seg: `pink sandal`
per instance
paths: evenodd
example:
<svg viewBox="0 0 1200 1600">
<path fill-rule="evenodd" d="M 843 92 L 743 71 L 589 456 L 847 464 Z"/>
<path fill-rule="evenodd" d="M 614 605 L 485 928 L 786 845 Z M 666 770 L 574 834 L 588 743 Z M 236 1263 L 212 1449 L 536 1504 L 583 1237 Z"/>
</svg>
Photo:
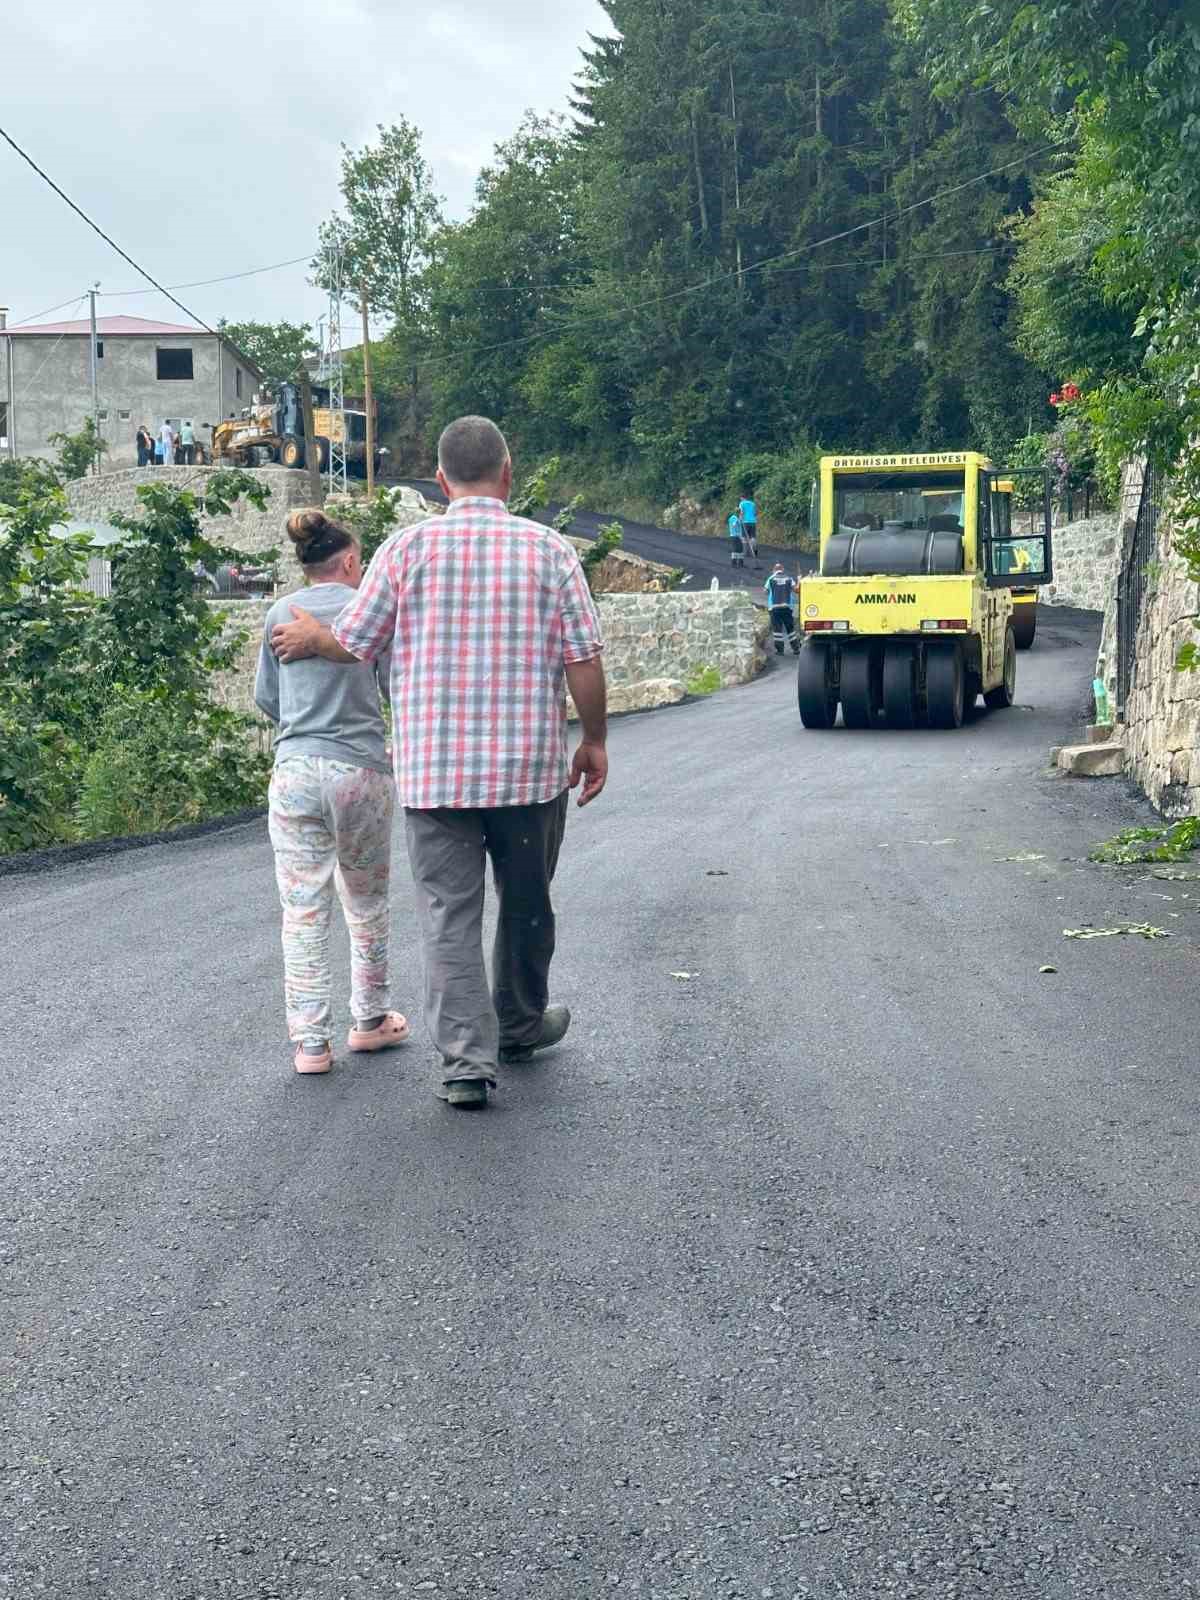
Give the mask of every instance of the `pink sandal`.
<svg viewBox="0 0 1200 1600">
<path fill-rule="evenodd" d="M 379 1026 L 366 1032 L 355 1026 L 348 1035 L 347 1046 L 351 1052 L 372 1052 L 392 1048 L 407 1041 L 411 1031 L 407 1019 L 399 1012 L 388 1012 Z"/>
<path fill-rule="evenodd" d="M 317 1055 L 306 1052 L 302 1043 L 297 1049 L 294 1058 L 294 1064 L 296 1072 L 304 1075 L 321 1074 L 329 1072 L 333 1062 L 332 1048 L 327 1044 L 323 1054 Z"/>
</svg>

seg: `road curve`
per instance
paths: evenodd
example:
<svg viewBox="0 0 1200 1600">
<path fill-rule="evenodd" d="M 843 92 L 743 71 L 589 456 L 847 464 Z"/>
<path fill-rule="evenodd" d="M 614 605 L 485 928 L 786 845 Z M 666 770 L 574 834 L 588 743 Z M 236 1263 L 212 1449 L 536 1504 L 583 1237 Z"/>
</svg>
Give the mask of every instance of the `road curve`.
<svg viewBox="0 0 1200 1600">
<path fill-rule="evenodd" d="M 792 547 L 759 547 L 760 565 L 737 570 L 731 567 L 727 539 L 678 532 L 606 513 L 586 511 L 577 514 L 569 531 L 583 538 L 595 538 L 600 528 L 615 520 L 621 522 L 624 548 L 634 554 L 673 568 L 682 568 L 688 576 L 679 587 L 690 590 L 708 589 L 714 576 L 723 587 L 747 588 L 757 600 L 761 600 L 764 581 L 773 561 L 782 561 L 789 573 L 812 571 L 816 560 Z M 445 504 L 445 496 L 433 480 L 404 480 L 432 502 Z M 552 514 L 559 508 L 556 504 L 550 508 Z"/>
<path fill-rule="evenodd" d="M 979 715 L 960 733 L 804 733 L 789 665 L 746 688 L 613 726 L 611 789 L 571 821 L 557 890 L 562 929 L 554 990 L 577 1014 L 563 1049 L 505 1078 L 487 1115 L 456 1114 L 434 1099 L 427 1048 L 339 1063 L 328 1079 L 297 1079 L 281 1031 L 277 909 L 264 826 L 0 883 L 6 1049 L 0 1052 L 3 1298 L 0 1338 L 0 1594 L 143 1600 L 332 1600 L 360 1596 L 589 1600 L 609 1592 L 650 1597 L 1182 1600 L 1198 1590 L 1196 887 L 1087 866 L 1086 847 L 1147 811 L 1116 782 L 1080 783 L 1047 774 L 1046 749 L 1077 729 L 1097 633 L 1094 620 L 1049 612 L 1009 712 Z M 395 1002 L 414 1007 L 418 971 L 406 867 L 396 852 Z M 1146 919 L 1173 938 L 1065 941 L 1063 928 Z"/>
</svg>

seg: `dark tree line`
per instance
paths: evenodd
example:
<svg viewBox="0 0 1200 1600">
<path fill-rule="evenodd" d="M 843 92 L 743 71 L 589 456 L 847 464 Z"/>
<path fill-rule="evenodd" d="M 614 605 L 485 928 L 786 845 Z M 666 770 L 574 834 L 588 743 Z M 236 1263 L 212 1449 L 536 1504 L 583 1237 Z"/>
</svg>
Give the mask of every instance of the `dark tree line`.
<svg viewBox="0 0 1200 1600">
<path fill-rule="evenodd" d="M 815 441 L 834 447 L 981 445 L 999 451 L 1046 418 L 1047 375 L 1016 349 L 1007 279 L 1013 247 L 1007 220 L 1027 212 L 1043 161 L 986 88 L 938 100 L 915 47 L 893 27 L 884 0 L 745 0 L 735 8 L 712 0 L 605 0 L 615 33 L 591 44 L 570 119 L 523 125 L 480 179 L 473 217 L 441 234 L 428 275 L 433 358 L 426 367 L 434 422 L 470 404 L 489 408 L 532 448 L 564 450 L 601 465 L 626 464 L 655 493 L 724 483 L 731 460 L 747 453 L 785 452 Z"/>
</svg>

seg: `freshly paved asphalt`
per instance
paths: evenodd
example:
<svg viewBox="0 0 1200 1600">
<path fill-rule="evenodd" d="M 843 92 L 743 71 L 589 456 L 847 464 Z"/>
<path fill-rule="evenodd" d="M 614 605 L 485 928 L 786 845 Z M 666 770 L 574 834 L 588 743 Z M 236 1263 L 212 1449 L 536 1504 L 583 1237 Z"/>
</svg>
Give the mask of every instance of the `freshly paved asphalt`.
<svg viewBox="0 0 1200 1600">
<path fill-rule="evenodd" d="M 562 940 L 554 991 L 578 1016 L 563 1049 L 507 1074 L 487 1114 L 455 1113 L 436 1100 L 427 1048 L 339 1063 L 327 1080 L 295 1078 L 281 1031 L 277 913 L 264 826 L 0 883 L 4 1005 L 0 1360 L 0 1594 L 145 1600 L 402 1597 L 868 1597 L 1171 1600 L 1198 1592 L 1197 932 L 1200 886 L 1085 865 L 1087 846 L 1147 812 L 1116 780 L 1087 784 L 1047 774 L 1046 749 L 1078 728 L 1096 625 L 1061 614 L 1020 662 L 1019 706 L 951 734 L 804 733 L 795 714 L 792 672 L 613 727 L 611 789 L 571 820 L 558 888 Z M 395 1001 L 416 1006 L 417 960 L 402 852 L 396 854 Z M 1172 939 L 1064 941 L 1065 927 L 1154 922 Z"/>
<path fill-rule="evenodd" d="M 792 547 L 759 546 L 759 563 L 735 570 L 731 564 L 728 539 L 681 533 L 605 513 L 582 511 L 575 518 L 569 531 L 583 538 L 595 538 L 601 528 L 615 520 L 621 523 L 623 531 L 622 547 L 632 553 L 668 566 L 683 569 L 687 576 L 679 587 L 688 590 L 709 589 L 712 577 L 717 577 L 722 588 L 739 587 L 748 589 L 756 599 L 762 599 L 763 585 L 773 563 L 781 560 L 790 574 L 812 570 L 816 560 Z M 433 503 L 444 503 L 444 496 L 433 480 L 403 480 Z M 551 513 L 560 509 L 554 504 Z"/>
</svg>

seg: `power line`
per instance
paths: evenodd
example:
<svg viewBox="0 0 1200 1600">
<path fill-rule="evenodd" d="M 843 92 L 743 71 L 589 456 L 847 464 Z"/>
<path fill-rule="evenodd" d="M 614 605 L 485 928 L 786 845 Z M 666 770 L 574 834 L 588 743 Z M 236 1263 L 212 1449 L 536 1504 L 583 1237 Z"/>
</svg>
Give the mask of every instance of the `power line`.
<svg viewBox="0 0 1200 1600">
<path fill-rule="evenodd" d="M 48 315 L 52 312 L 62 309 L 67 306 L 76 306 L 83 297 L 77 296 L 66 300 L 37 313 L 20 319 L 8 326 L 15 328 Z"/>
<path fill-rule="evenodd" d="M 0 126 L 0 136 L 96 234 L 158 290 L 163 293 L 182 311 L 210 333 L 217 332 L 161 285 L 88 216 L 54 181 L 12 137 Z"/>
<path fill-rule="evenodd" d="M 312 251 L 302 256 L 268 266 L 213 278 L 168 286 L 172 290 L 181 290 L 212 285 L 242 279 L 275 271 L 304 262 L 312 262 Z M 100 291 L 103 297 L 107 298 L 143 295 L 149 292 L 144 289 L 132 289 L 123 291 Z"/>
<path fill-rule="evenodd" d="M 1056 141 L 975 176 L 900 209 L 746 266 L 721 272 L 701 282 L 630 305 L 517 338 L 463 352 L 474 357 L 569 333 L 577 328 L 623 317 L 703 291 L 729 279 L 740 280 L 752 274 L 859 234 L 879 225 L 889 225 L 919 209 L 951 197 L 965 190 L 1063 147 L 1064 141 Z M 457 353 L 433 358 L 416 364 L 420 368 L 433 367 L 458 358 Z"/>
<path fill-rule="evenodd" d="M 901 267 L 924 262 L 997 254 L 1013 247 L 1000 243 L 979 249 L 951 251 L 924 255 L 896 255 L 830 263 L 826 262 L 807 263 L 801 266 L 781 268 L 771 273 L 771 278 L 782 277 L 796 272 L 823 271 L 895 265 Z"/>
</svg>

